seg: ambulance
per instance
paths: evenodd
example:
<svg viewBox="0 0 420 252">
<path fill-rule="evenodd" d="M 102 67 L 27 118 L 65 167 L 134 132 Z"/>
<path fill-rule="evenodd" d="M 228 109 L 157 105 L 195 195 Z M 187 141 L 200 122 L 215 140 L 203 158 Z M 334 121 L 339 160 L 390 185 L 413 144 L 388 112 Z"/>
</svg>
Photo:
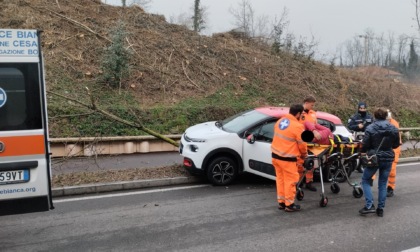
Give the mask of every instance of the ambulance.
<svg viewBox="0 0 420 252">
<path fill-rule="evenodd" d="M 0 29 L 0 215 L 6 215 L 47 211 L 53 209 L 51 186 L 51 175 L 50 152 L 48 132 L 48 124 L 43 59 L 41 52 L 40 36 L 41 32 L 37 30 L 13 29 Z"/>
</svg>

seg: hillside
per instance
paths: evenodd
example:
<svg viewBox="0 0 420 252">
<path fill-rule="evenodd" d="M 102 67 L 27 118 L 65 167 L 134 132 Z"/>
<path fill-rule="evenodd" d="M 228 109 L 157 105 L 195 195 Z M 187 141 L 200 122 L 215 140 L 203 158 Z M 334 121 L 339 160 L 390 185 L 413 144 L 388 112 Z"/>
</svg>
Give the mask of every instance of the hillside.
<svg viewBox="0 0 420 252">
<path fill-rule="evenodd" d="M 269 46 L 230 33 L 216 34 L 211 37 L 201 36 L 183 27 L 167 23 L 163 16 L 148 14 L 138 7 L 125 8 L 105 5 L 98 0 L 0 0 L 0 21 L 4 28 L 22 28 L 43 30 L 42 43 L 45 61 L 47 89 L 89 103 L 85 87 L 89 87 L 101 108 L 130 120 L 138 120 L 147 126 L 164 134 L 182 132 L 188 125 L 208 119 L 219 119 L 243 109 L 256 106 L 300 103 L 305 95 L 314 94 L 318 101 L 316 109 L 338 114 L 344 119 L 354 112 L 358 100 L 366 101 L 370 107 L 383 106 L 391 108 L 401 121 L 402 126 L 419 125 L 420 119 L 416 112 L 420 110 L 420 88 L 414 85 L 397 82 L 391 79 L 381 79 L 315 62 L 307 58 L 286 53 L 272 54 Z M 72 136 L 141 134 L 136 131 L 117 126 L 67 100 L 49 94 L 50 131 L 53 137 Z M 126 88 L 117 91 L 96 82 L 102 73 L 100 66 L 104 51 L 111 43 L 111 32 L 121 20 L 127 29 L 126 46 L 131 50 L 130 65 L 130 77 L 123 83 Z"/>
</svg>

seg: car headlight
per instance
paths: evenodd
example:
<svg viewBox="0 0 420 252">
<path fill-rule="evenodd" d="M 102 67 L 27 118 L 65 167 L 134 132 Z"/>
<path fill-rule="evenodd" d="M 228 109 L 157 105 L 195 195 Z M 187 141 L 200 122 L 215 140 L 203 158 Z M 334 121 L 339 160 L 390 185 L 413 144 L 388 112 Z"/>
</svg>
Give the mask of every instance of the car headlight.
<svg viewBox="0 0 420 252">
<path fill-rule="evenodd" d="M 185 141 L 190 142 L 197 142 L 202 143 L 207 141 L 204 139 L 196 138 L 192 138 L 188 137 L 185 133 L 184 136 Z"/>
</svg>

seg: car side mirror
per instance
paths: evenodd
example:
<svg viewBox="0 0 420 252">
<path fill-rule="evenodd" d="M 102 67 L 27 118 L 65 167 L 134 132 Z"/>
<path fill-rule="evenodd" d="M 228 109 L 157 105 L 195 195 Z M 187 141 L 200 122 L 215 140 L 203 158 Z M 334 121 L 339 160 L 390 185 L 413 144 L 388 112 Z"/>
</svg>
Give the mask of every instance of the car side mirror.
<svg viewBox="0 0 420 252">
<path fill-rule="evenodd" d="M 255 136 L 252 134 L 250 134 L 247 138 L 247 142 L 251 144 L 255 143 Z"/>
</svg>

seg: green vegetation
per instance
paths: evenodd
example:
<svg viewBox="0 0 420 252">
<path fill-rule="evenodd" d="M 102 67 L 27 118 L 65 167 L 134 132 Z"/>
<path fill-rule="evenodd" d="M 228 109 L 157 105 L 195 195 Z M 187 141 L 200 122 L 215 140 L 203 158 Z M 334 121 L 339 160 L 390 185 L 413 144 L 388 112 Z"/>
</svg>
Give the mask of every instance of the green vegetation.
<svg viewBox="0 0 420 252">
<path fill-rule="evenodd" d="M 99 82 L 109 85 L 111 87 L 120 89 L 126 85 L 122 85 L 129 79 L 129 61 L 130 51 L 124 47 L 124 40 L 126 36 L 125 26 L 123 22 L 119 21 L 115 28 L 111 31 L 112 41 L 111 45 L 106 49 L 101 63 L 101 68 L 103 72 Z"/>
<path fill-rule="evenodd" d="M 101 92 L 101 99 L 96 103 L 100 108 L 105 110 L 126 120 L 140 123 L 146 127 L 162 134 L 180 134 L 188 127 L 194 124 L 210 120 L 220 120 L 246 109 L 254 107 L 248 103 L 252 100 L 252 96 L 244 100 L 244 96 L 235 95 L 234 91 L 229 84 L 225 89 L 205 98 L 188 98 L 180 102 L 169 107 L 160 105 L 147 108 L 140 108 L 127 90 L 122 95 L 118 95 L 116 91 L 105 90 Z M 50 130 L 51 137 L 107 136 L 144 135 L 145 133 L 136 129 L 114 122 L 98 114 L 90 112 L 89 110 L 64 101 L 60 98 L 52 97 L 49 104 Z M 89 100 L 85 97 L 87 104 Z"/>
<path fill-rule="evenodd" d="M 128 89 L 121 93 L 105 88 L 92 92 L 101 96 L 95 98 L 98 107 L 126 120 L 140 123 L 144 126 L 162 134 L 181 134 L 187 127 L 201 122 L 213 120 L 220 120 L 244 110 L 262 106 L 259 99 L 264 96 L 267 105 L 278 106 L 289 106 L 290 102 L 298 99 L 290 96 L 282 96 L 277 92 L 271 92 L 261 89 L 258 81 L 246 83 L 240 90 L 232 84 L 228 84 L 223 88 L 212 94 L 202 98 L 198 97 L 192 97 L 186 98 L 170 106 L 158 105 L 146 108 L 140 107 Z M 114 122 L 103 116 L 56 97 L 50 97 L 49 102 L 50 130 L 51 137 L 109 136 L 138 135 L 145 135 L 143 131 Z M 398 117 L 401 127 L 415 127 L 420 125 L 420 117 L 414 112 L 407 110 L 400 110 Z M 354 113 L 354 107 L 343 110 L 337 109 L 333 111 L 327 111 L 338 115 L 345 124 L 348 117 Z M 87 95 L 81 99 L 89 103 Z M 320 111 L 326 108 L 318 107 Z M 65 94 L 70 91 L 62 90 Z M 95 87 L 94 83 L 91 88 Z"/>
</svg>

